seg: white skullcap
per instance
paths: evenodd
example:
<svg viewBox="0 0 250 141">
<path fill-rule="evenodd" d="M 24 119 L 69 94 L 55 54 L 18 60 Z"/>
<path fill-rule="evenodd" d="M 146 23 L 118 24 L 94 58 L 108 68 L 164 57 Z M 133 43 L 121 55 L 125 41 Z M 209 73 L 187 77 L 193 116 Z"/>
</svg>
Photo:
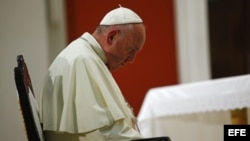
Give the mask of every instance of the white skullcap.
<svg viewBox="0 0 250 141">
<path fill-rule="evenodd" d="M 137 23 L 142 23 L 143 21 L 135 12 L 127 8 L 121 7 L 120 5 L 120 7 L 113 10 L 112 10 L 105 15 L 100 23 L 100 25 L 113 25 L 120 24 Z"/>
</svg>

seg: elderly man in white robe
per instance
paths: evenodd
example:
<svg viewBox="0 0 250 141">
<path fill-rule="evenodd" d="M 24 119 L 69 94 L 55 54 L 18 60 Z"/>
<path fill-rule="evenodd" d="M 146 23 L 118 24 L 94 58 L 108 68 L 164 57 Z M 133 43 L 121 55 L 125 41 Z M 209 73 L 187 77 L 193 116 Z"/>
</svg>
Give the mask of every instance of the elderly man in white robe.
<svg viewBox="0 0 250 141">
<path fill-rule="evenodd" d="M 106 14 L 95 31 L 91 34 L 87 32 L 68 45 L 55 59 L 49 68 L 40 96 L 40 117 L 46 141 L 127 141 L 142 138 L 136 123 L 136 119 L 129 105 L 122 94 L 110 71 L 116 70 L 134 61 L 137 53 L 142 50 L 146 38 L 145 27 L 142 19 L 134 12 L 130 9 L 121 6 Z"/>
</svg>

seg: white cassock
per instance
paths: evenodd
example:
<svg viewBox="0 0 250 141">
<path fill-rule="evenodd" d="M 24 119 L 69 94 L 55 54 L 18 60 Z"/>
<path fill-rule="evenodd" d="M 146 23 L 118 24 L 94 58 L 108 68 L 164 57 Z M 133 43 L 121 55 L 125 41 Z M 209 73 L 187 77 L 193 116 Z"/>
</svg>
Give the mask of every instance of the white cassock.
<svg viewBox="0 0 250 141">
<path fill-rule="evenodd" d="M 62 141 L 66 140 L 77 141 L 85 140 L 96 141 L 101 140 L 110 141 L 108 140 L 124 141 L 141 138 L 141 136 L 136 126 L 135 117 L 131 109 L 122 94 L 106 65 L 107 60 L 102 49 L 96 40 L 88 33 L 84 33 L 82 36 L 74 41 L 61 52 L 55 59 L 51 65 L 48 72 L 40 96 L 40 116 L 47 141 L 54 140 L 52 141 L 58 140 Z"/>
</svg>

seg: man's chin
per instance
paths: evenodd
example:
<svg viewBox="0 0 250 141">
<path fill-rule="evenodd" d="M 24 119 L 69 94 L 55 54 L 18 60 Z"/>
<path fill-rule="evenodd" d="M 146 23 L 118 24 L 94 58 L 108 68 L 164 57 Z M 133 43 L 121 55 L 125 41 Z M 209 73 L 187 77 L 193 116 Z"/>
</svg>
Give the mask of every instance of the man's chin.
<svg viewBox="0 0 250 141">
<path fill-rule="evenodd" d="M 124 67 L 126 65 L 121 65 L 114 67 L 110 67 L 109 69 L 110 71 L 114 71 L 119 70 L 119 69 Z"/>
</svg>

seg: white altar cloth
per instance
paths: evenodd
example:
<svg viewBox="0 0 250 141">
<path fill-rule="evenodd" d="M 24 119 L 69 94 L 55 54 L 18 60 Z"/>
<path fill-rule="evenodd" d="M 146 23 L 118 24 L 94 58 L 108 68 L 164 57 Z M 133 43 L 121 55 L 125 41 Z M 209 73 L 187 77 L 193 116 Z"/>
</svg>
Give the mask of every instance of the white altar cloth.
<svg viewBox="0 0 250 141">
<path fill-rule="evenodd" d="M 148 137 L 167 135 L 171 135 L 171 130 L 175 129 L 178 134 L 188 134 L 189 140 L 192 133 L 187 132 L 193 132 L 193 136 L 192 141 L 197 140 L 197 141 L 210 140 L 212 136 L 219 133 L 219 137 L 214 139 L 222 139 L 223 131 L 223 124 L 230 124 L 230 113 L 226 113 L 227 110 L 238 109 L 245 107 L 250 107 L 250 75 L 240 75 L 236 76 L 223 78 L 183 84 L 160 87 L 150 89 L 146 95 L 143 103 L 138 115 L 138 123 L 141 129 L 142 134 Z M 214 113 L 214 115 L 205 115 L 206 112 Z M 201 139 L 207 135 L 210 139 Z M 211 123 L 207 123 L 209 120 L 214 122 L 217 124 Z M 175 132 L 173 136 L 178 136 Z M 197 136 L 201 136 L 202 133 L 203 137 L 194 137 Z M 214 119 L 205 119 L 209 117 Z M 179 132 L 184 129 L 183 133 Z M 216 131 L 216 133 L 211 132 Z M 217 118 L 217 114 L 219 114 Z"/>
</svg>

